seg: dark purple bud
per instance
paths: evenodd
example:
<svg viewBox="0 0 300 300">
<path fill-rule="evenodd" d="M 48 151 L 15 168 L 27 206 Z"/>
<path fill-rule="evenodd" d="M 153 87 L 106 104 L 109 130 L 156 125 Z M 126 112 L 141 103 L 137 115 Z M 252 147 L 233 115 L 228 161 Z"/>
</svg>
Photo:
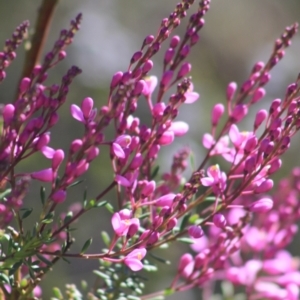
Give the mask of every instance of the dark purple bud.
<svg viewBox="0 0 300 300">
<path fill-rule="evenodd" d="M 271 107 L 270 105 L 269 113 L 272 114 L 273 114 L 274 111 L 277 111 L 277 108 L 279 108 L 281 104 L 281 99 L 274 99 L 272 102 Z"/>
<path fill-rule="evenodd" d="M 287 89 L 287 93 L 286 91 L 287 96 L 291 96 L 289 95 L 293 94 L 294 90 L 295 92 L 297 88 L 297 83 L 293 83 L 289 85 Z"/>
<path fill-rule="evenodd" d="M 272 209 L 273 207 L 273 200 L 268 198 L 263 198 L 259 200 L 254 202 L 248 207 L 249 211 L 254 212 L 261 213 L 265 213 Z"/>
<path fill-rule="evenodd" d="M 153 67 L 153 65 L 154 65 L 152 60 L 147 60 L 144 64 L 142 68 L 142 73 L 144 73 L 144 74 L 149 72 Z"/>
<path fill-rule="evenodd" d="M 253 136 L 249 138 L 246 143 L 244 149 L 245 153 L 251 153 L 256 147 L 258 142 L 258 138 L 257 140 L 256 136 Z"/>
<path fill-rule="evenodd" d="M 196 225 L 193 225 L 188 228 L 188 232 L 190 236 L 191 237 L 197 239 L 197 238 L 201 238 L 204 234 L 204 233 L 201 227 Z"/>
<path fill-rule="evenodd" d="M 237 89 L 237 84 L 234 82 L 232 82 L 228 84 L 226 93 L 226 97 L 228 101 L 231 101 L 233 98 Z"/>
<path fill-rule="evenodd" d="M 56 150 L 53 156 L 52 161 L 52 170 L 55 171 L 56 171 L 62 162 L 64 158 L 64 151 L 61 149 L 57 149 L 59 150 Z"/>
<path fill-rule="evenodd" d="M 261 87 L 256 90 L 255 91 L 253 94 L 251 101 L 251 103 L 255 103 L 262 99 L 266 94 L 266 92 L 264 88 Z"/>
<path fill-rule="evenodd" d="M 195 45 L 199 40 L 200 38 L 197 32 L 195 33 L 190 37 L 191 45 Z"/>
<path fill-rule="evenodd" d="M 212 122 L 212 126 L 214 127 L 218 125 L 219 121 L 223 114 L 225 109 L 223 104 L 219 103 L 215 105 L 212 110 L 211 116 Z"/>
<path fill-rule="evenodd" d="M 272 174 L 274 173 L 281 168 L 282 164 L 282 161 L 279 159 L 277 158 L 271 162 L 270 167 L 268 171 L 268 174 Z"/>
<path fill-rule="evenodd" d="M 263 74 L 260 79 L 260 84 L 264 85 L 268 83 L 269 82 L 271 78 L 271 74 L 267 72 Z"/>
<path fill-rule="evenodd" d="M 141 153 L 137 153 L 134 158 L 133 158 L 131 163 L 130 166 L 131 169 L 136 169 L 140 167 L 142 165 L 143 161 L 143 157 Z"/>
<path fill-rule="evenodd" d="M 184 45 L 180 52 L 180 54 L 183 58 L 187 57 L 190 51 L 190 46 L 188 45 Z"/>
<path fill-rule="evenodd" d="M 171 230 L 177 225 L 178 221 L 176 218 L 172 218 L 167 222 L 166 226 L 166 230 L 169 231 Z"/>
<path fill-rule="evenodd" d="M 184 63 L 183 63 L 178 73 L 177 78 L 177 79 L 181 79 L 181 78 L 186 76 L 191 70 L 192 69 L 192 65 L 190 63 L 186 62 Z"/>
<path fill-rule="evenodd" d="M 71 154 L 72 153 L 74 153 L 80 150 L 83 144 L 83 141 L 79 139 L 74 140 L 71 144 L 70 149 Z"/>
<path fill-rule="evenodd" d="M 259 72 L 264 68 L 265 64 L 264 62 L 257 62 L 254 66 L 252 70 L 252 74 L 253 73 Z"/>
<path fill-rule="evenodd" d="M 247 115 L 248 111 L 248 107 L 246 105 L 242 104 L 239 104 L 235 106 L 231 114 L 231 118 L 235 124 L 239 122 Z"/>
<path fill-rule="evenodd" d="M 147 246 L 149 246 L 154 244 L 158 241 L 159 237 L 160 236 L 158 232 L 152 232 L 147 242 Z"/>
<path fill-rule="evenodd" d="M 249 158 L 245 161 L 244 172 L 247 174 L 249 174 L 253 172 L 256 168 L 256 159 L 255 157 L 251 157 Z"/>
<path fill-rule="evenodd" d="M 139 225 L 138 224 L 134 222 L 134 223 L 131 224 L 128 229 L 126 238 L 129 239 L 133 237 L 137 232 L 139 228 Z"/>
<path fill-rule="evenodd" d="M 154 40 L 154 36 L 153 35 L 149 35 L 144 39 L 143 46 L 145 46 L 151 44 Z"/>
<path fill-rule="evenodd" d="M 110 86 L 111 89 L 115 88 L 120 82 L 123 76 L 123 74 L 120 70 L 119 72 L 115 73 L 113 76 Z"/>
<path fill-rule="evenodd" d="M 272 189 L 274 184 L 272 179 L 267 179 L 265 180 L 259 185 L 254 188 L 254 193 L 258 193 L 257 194 L 261 193 L 265 193 Z"/>
<path fill-rule="evenodd" d="M 254 130 L 258 130 L 257 129 L 267 117 L 268 115 L 267 111 L 263 109 L 261 110 L 260 110 L 256 113 L 254 125 Z"/>
<path fill-rule="evenodd" d="M 276 129 L 281 127 L 282 123 L 282 120 L 280 118 L 276 118 L 274 119 L 273 119 L 270 125 L 269 129 L 272 130 L 276 130 Z"/>
<path fill-rule="evenodd" d="M 21 79 L 23 80 L 21 80 L 19 88 L 21 93 L 25 93 L 27 91 L 31 84 L 31 79 L 27 77 L 23 78 Z"/>
<path fill-rule="evenodd" d="M 10 123 L 13 119 L 15 111 L 15 106 L 12 104 L 8 104 L 4 106 L 2 113 L 3 118 L 5 125 L 9 125 Z"/>
<path fill-rule="evenodd" d="M 124 84 L 126 84 L 132 77 L 132 72 L 130 71 L 128 71 L 123 74 L 121 82 Z"/>
<path fill-rule="evenodd" d="M 163 86 L 164 87 L 168 85 L 172 79 L 173 75 L 173 71 L 169 70 L 170 71 L 167 71 L 164 73 L 160 83 L 162 87 Z"/>
<path fill-rule="evenodd" d="M 143 53 L 142 51 L 138 51 L 134 53 L 130 61 L 130 64 L 133 64 L 137 61 L 142 57 Z"/>
<path fill-rule="evenodd" d="M 254 80 L 248 80 L 244 82 L 241 88 L 241 91 L 244 92 L 248 92 L 253 86 L 255 82 Z"/>
<path fill-rule="evenodd" d="M 225 216 L 222 214 L 218 213 L 214 215 L 213 218 L 213 223 L 214 223 L 216 227 L 220 228 L 224 228 L 225 227 L 227 222 Z"/>
<path fill-rule="evenodd" d="M 144 80 L 140 80 L 136 82 L 135 85 L 133 92 L 134 97 L 135 96 L 138 96 L 142 94 L 143 90 L 146 88 L 146 84 Z"/>
<path fill-rule="evenodd" d="M 65 59 L 67 55 L 66 51 L 62 50 L 61 50 L 58 55 L 58 59 L 61 60 Z"/>
<path fill-rule="evenodd" d="M 170 63 L 173 58 L 174 54 L 175 54 L 175 50 L 173 48 L 169 48 L 165 53 L 164 60 L 164 62 L 166 65 Z"/>
<path fill-rule="evenodd" d="M 67 195 L 66 191 L 62 190 L 60 190 L 56 191 L 53 195 L 52 193 L 51 198 L 55 203 L 61 203 L 65 201 Z"/>
<path fill-rule="evenodd" d="M 51 117 L 50 117 L 48 125 L 51 127 L 55 125 L 58 121 L 59 117 L 57 113 L 55 112 L 53 113 L 52 113 Z"/>
<path fill-rule="evenodd" d="M 177 36 L 173 36 L 170 42 L 170 47 L 172 48 L 176 48 L 180 41 L 180 37 L 176 35 Z"/>
</svg>

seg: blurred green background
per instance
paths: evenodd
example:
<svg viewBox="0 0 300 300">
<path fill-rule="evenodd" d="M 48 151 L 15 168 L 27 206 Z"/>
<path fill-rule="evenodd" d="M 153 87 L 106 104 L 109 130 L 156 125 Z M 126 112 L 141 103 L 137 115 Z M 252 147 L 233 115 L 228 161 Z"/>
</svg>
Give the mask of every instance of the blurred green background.
<svg viewBox="0 0 300 300">
<path fill-rule="evenodd" d="M 300 0 L 294 0 L 212 0 L 211 8 L 206 17 L 206 25 L 200 33 L 200 42 L 193 48 L 190 60 L 193 65 L 192 74 L 195 90 L 201 94 L 201 98 L 194 106 L 184 105 L 177 120 L 187 120 L 190 125 L 189 135 L 178 139 L 171 148 L 163 149 L 160 159 L 161 169 L 167 170 L 171 162 L 171 155 L 182 147 L 188 145 L 193 149 L 198 164 L 201 160 L 205 151 L 201 145 L 202 135 L 210 129 L 210 110 L 215 103 L 225 101 L 225 90 L 228 82 L 235 81 L 240 84 L 246 79 L 254 63 L 258 61 L 266 61 L 272 50 L 274 41 L 283 31 L 285 27 L 296 21 L 300 22 Z M 155 34 L 163 17 L 167 17 L 176 5 L 177 0 L 61 0 L 55 12 L 50 35 L 44 51 L 50 50 L 62 28 L 68 28 L 69 21 L 79 13 L 84 13 L 81 29 L 68 49 L 68 58 L 50 73 L 49 82 L 59 83 L 67 68 L 74 64 L 84 71 L 74 82 L 65 106 L 60 113 L 60 123 L 52 133 L 50 146 L 67 150 L 72 139 L 82 136 L 82 127 L 69 115 L 69 106 L 73 103 L 79 104 L 84 97 L 89 96 L 93 98 L 97 107 L 106 103 L 111 76 L 117 71 L 126 71 L 132 54 L 139 49 L 145 36 L 149 34 Z M 270 100 L 284 96 L 286 85 L 295 80 L 300 70 L 300 41 L 298 33 L 284 59 L 272 73 L 272 81 L 267 87 L 268 96 L 255 107 L 254 112 L 259 108 L 268 108 Z M 4 43 L 21 21 L 29 19 L 33 28 L 41 0 L 0 0 L 0 45 Z M 84 187 L 88 186 L 88 196 L 92 197 L 96 195 L 109 184 L 112 178 L 108 157 L 108 151 L 104 149 L 85 177 L 85 182 L 70 192 L 62 210 L 66 210 L 71 204 L 82 200 Z M 53 285 L 63 288 L 66 282 L 79 282 L 84 278 L 92 285 L 94 277 L 90 271 L 98 267 L 98 261 L 81 261 L 73 260 L 71 266 L 63 262 L 58 263 L 56 269 L 49 274 L 43 285 L 44 299 L 50 299 L 49 293 Z M 93 235 L 94 241 L 89 251 L 95 253 L 100 251 L 102 244 L 99 232 L 104 229 L 111 233 L 110 216 L 107 212 L 93 211 L 88 214 L 76 225 L 78 229 L 74 235 L 78 243 L 70 252 L 78 252 L 86 239 Z M 1 86 L 0 103 L 7 103 L 12 101 L 22 68 L 24 57 L 24 47 L 20 47 L 17 58 L 7 72 L 7 78 Z M 168 286 L 171 281 L 176 265 L 171 265 L 160 270 L 159 276 L 155 275 L 151 280 L 151 291 Z M 294 142 L 285 159 L 284 166 L 277 177 L 286 176 L 291 168 L 299 163 L 299 137 Z M 38 184 L 32 182 L 30 193 L 25 205 L 35 208 L 36 214 L 29 219 L 27 225 L 30 229 L 30 221 L 34 222 L 40 207 L 40 200 L 36 195 L 39 188 Z M 49 165 L 49 161 L 41 156 L 36 156 L 21 167 L 28 171 L 38 170 Z M 176 261 L 184 249 L 177 245 L 160 256 Z M 200 299 L 197 290 L 171 296 L 169 299 Z M 153 74 L 161 75 L 163 52 L 156 56 Z M 138 114 L 143 124 L 147 121 L 148 113 L 146 104 L 142 102 Z M 251 116 L 240 125 L 241 130 L 251 130 L 252 122 Z M 185 22 L 175 33 L 184 33 Z M 105 198 L 114 203 L 114 193 Z"/>
</svg>

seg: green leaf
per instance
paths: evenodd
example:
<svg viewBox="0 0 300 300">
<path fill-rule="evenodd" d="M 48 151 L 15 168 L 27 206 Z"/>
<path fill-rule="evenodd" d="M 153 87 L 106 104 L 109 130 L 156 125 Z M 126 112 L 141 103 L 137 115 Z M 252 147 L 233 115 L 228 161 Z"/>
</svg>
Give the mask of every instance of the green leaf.
<svg viewBox="0 0 300 300">
<path fill-rule="evenodd" d="M 195 161 L 195 157 L 193 152 L 191 152 L 190 155 L 189 159 L 190 157 L 190 164 L 193 172 L 194 171 L 196 170 Z"/>
<path fill-rule="evenodd" d="M 19 268 L 22 264 L 22 261 L 19 261 L 17 262 L 13 265 L 9 271 L 9 275 L 13 275 Z"/>
<path fill-rule="evenodd" d="M 194 242 L 194 240 L 190 238 L 184 237 L 183 238 L 179 238 L 176 240 L 187 244 L 193 244 Z"/>
<path fill-rule="evenodd" d="M 20 217 L 23 219 L 27 218 L 32 212 L 33 210 L 33 208 L 23 208 L 20 210 L 24 211 L 23 215 Z"/>
<path fill-rule="evenodd" d="M 0 282 L 1 282 L 5 283 L 10 284 L 10 281 L 8 276 L 4 273 L 0 273 Z"/>
<path fill-rule="evenodd" d="M 147 298 L 150 300 L 164 300 L 165 298 L 165 297 L 161 295 L 162 296 L 155 296 L 151 298 Z"/>
<path fill-rule="evenodd" d="M 41 222 L 41 223 L 48 224 L 52 223 L 53 221 L 54 216 L 54 212 L 50 212 L 50 213 L 45 216 L 45 217 Z"/>
<path fill-rule="evenodd" d="M 130 300 L 140 300 L 140 297 L 135 296 L 131 295 L 127 295 L 127 299 Z"/>
<path fill-rule="evenodd" d="M 89 247 L 92 243 L 92 238 L 91 238 L 87 240 L 83 246 L 81 252 L 80 250 L 80 254 L 86 253 L 85 252 Z"/>
<path fill-rule="evenodd" d="M 92 199 L 90 200 L 84 200 L 83 206 L 85 210 L 87 210 L 92 208 L 96 206 L 96 200 Z"/>
<path fill-rule="evenodd" d="M 4 199 L 5 197 L 11 193 L 12 189 L 10 188 L 7 189 L 1 193 L 0 194 L 0 200 Z"/>
<path fill-rule="evenodd" d="M 184 230 L 189 221 L 190 215 L 190 213 L 189 213 L 187 214 L 186 214 L 182 220 L 180 227 L 180 232 Z"/>
<path fill-rule="evenodd" d="M 193 216 L 192 214 L 188 220 L 189 223 L 192 224 L 196 224 L 197 223 L 199 219 L 199 215 L 197 214 L 193 214 Z"/>
<path fill-rule="evenodd" d="M 163 258 L 157 256 L 150 252 L 149 251 L 149 255 L 156 260 L 165 264 L 170 265 L 171 263 L 170 261 Z"/>
<path fill-rule="evenodd" d="M 96 206 L 99 207 L 105 206 L 108 202 L 109 201 L 106 200 L 98 202 Z"/>
<path fill-rule="evenodd" d="M 63 300 L 63 296 L 59 288 L 55 287 L 52 289 L 52 290 L 55 297 L 60 300 Z"/>
<path fill-rule="evenodd" d="M 143 270 L 147 271 L 148 272 L 156 272 L 157 271 L 157 267 L 152 265 L 146 265 L 144 264 Z"/>
<path fill-rule="evenodd" d="M 67 188 L 70 188 L 75 186 L 83 182 L 83 180 L 80 180 L 76 181 L 68 186 Z"/>
<path fill-rule="evenodd" d="M 109 235 L 106 231 L 102 231 L 101 234 L 102 239 L 106 246 L 109 246 L 111 242 L 110 236 Z"/>
<path fill-rule="evenodd" d="M 40 196 L 43 207 L 44 206 L 46 197 L 45 193 L 46 191 L 45 187 L 41 186 L 40 191 Z"/>
<path fill-rule="evenodd" d="M 159 168 L 161 167 L 157 166 L 156 166 L 153 171 L 150 177 L 150 180 L 153 180 L 157 175 L 159 171 Z"/>
<path fill-rule="evenodd" d="M 108 202 L 105 206 L 105 207 L 110 213 L 114 213 L 114 209 L 112 205 L 109 203 Z"/>
<path fill-rule="evenodd" d="M 47 265 L 47 266 L 51 266 L 52 264 L 52 262 L 47 259 L 43 256 L 37 253 L 36 254 L 36 255 L 40 261 L 41 261 Z"/>
<path fill-rule="evenodd" d="M 170 288 L 164 290 L 164 295 L 169 296 L 173 294 L 174 294 L 174 290 Z"/>
<path fill-rule="evenodd" d="M 64 219 L 64 225 L 68 223 L 71 219 L 73 216 L 73 212 L 69 211 L 71 212 L 68 212 Z"/>
<path fill-rule="evenodd" d="M 98 270 L 94 270 L 93 273 L 97 276 L 105 280 L 110 279 L 110 276 Z"/>
</svg>

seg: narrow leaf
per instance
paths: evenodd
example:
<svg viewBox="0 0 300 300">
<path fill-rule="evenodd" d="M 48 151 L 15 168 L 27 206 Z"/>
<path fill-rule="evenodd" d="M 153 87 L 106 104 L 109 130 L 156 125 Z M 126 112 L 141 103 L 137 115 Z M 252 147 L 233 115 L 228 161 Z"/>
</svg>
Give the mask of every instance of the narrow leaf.
<svg viewBox="0 0 300 300">
<path fill-rule="evenodd" d="M 86 253 L 84 252 L 88 249 L 92 242 L 92 238 L 91 238 L 87 240 L 83 246 L 81 252 L 80 250 L 80 254 Z"/>
</svg>

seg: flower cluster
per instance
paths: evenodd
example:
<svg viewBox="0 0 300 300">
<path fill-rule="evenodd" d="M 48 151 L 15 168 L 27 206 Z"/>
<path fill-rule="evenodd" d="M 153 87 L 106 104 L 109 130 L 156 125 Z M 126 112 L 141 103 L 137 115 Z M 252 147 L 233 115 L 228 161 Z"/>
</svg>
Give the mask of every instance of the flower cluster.
<svg viewBox="0 0 300 300">
<path fill-rule="evenodd" d="M 66 50 L 80 26 L 81 15 L 71 22 L 69 30 L 62 30 L 52 50 L 47 53 L 42 63 L 31 68 L 20 81 L 15 101 L 3 105 L 0 117 L 0 215 L 1 237 L 0 268 L 0 299 L 42 299 L 41 281 L 61 258 L 99 259 L 101 267 L 94 272 L 98 277 L 92 289 L 85 288 L 88 299 L 161 299 L 169 294 L 199 287 L 206 300 L 215 293 L 212 283 L 221 281 L 232 285 L 232 290 L 243 288 L 246 299 L 297 300 L 300 295 L 300 278 L 299 263 L 286 249 L 295 236 L 300 215 L 300 169 L 295 167 L 290 177 L 279 182 L 276 193 L 271 191 L 274 185 L 272 177 L 282 167 L 282 156 L 289 148 L 292 140 L 300 128 L 300 77 L 288 85 L 283 99 L 275 99 L 263 109 L 257 111 L 251 127 L 246 132 L 241 124 L 255 104 L 266 96 L 265 86 L 271 79 L 270 71 L 278 64 L 298 29 L 297 23 L 288 27 L 276 41 L 268 62 L 256 62 L 247 79 L 239 86 L 234 82 L 229 83 L 225 92 L 227 103 L 216 103 L 212 109 L 210 131 L 204 134 L 202 142 L 207 154 L 191 172 L 188 167 L 188 161 L 193 154 L 191 149 L 184 147 L 175 154 L 170 169 L 161 171 L 158 165 L 160 151 L 188 132 L 190 124 L 177 119 L 181 106 L 191 105 L 201 98 L 189 76 L 192 67 L 188 60 L 191 50 L 199 42 L 199 33 L 205 23 L 204 18 L 210 7 L 210 0 L 201 0 L 196 10 L 188 19 L 184 36 L 180 37 L 173 32 L 183 21 L 194 4 L 194 0 L 182 0 L 168 17 L 163 19 L 156 35 L 147 35 L 141 46 L 132 56 L 127 71 L 118 71 L 112 77 L 106 104 L 98 108 L 97 101 L 89 97 L 84 98 L 79 105 L 70 105 L 70 115 L 83 127 L 83 134 L 72 141 L 67 149 L 55 149 L 50 146 L 50 132 L 59 122 L 58 110 L 65 104 L 72 81 L 81 71 L 77 66 L 70 67 L 59 83 L 48 85 L 47 73 L 67 56 Z M 191 251 L 181 255 L 173 281 L 167 289 L 145 295 L 143 278 L 137 275 L 138 270 L 154 271 L 158 268 L 149 260 L 156 248 L 174 247 L 175 242 L 191 243 Z M 95 207 L 107 210 L 110 214 L 112 234 L 102 231 L 102 238 L 106 248 L 94 254 L 86 253 L 93 239 L 88 239 L 79 253 L 70 253 L 73 244 L 72 227 L 75 222 Z M 103 186 L 91 200 L 85 194 L 81 205 L 69 198 L 67 193 L 86 173 L 104 148 L 108 149 L 113 178 L 108 186 Z M 25 21 L 17 29 L 0 54 L 0 82 L 5 78 L 5 70 L 16 56 L 15 50 L 25 37 L 29 24 Z M 25 232 L 24 223 L 32 211 L 23 204 L 32 180 L 44 185 L 37 194 L 41 198 L 42 208 L 31 231 Z M 49 160 L 45 170 L 34 164 L 32 170 L 19 172 L 19 163 L 39 153 Z M 55 299 L 82 299 L 82 294 L 75 285 L 66 287 L 66 297 L 54 288 Z M 140 101 L 147 101 L 151 120 L 146 126 L 138 116 L 137 109 Z M 165 45 L 161 75 L 153 76 L 154 57 Z M 66 201 L 71 205 L 67 212 L 62 212 L 60 204 Z M 106 198 L 111 191 L 115 191 L 116 203 Z M 107 127 L 113 128 L 114 135 L 108 138 Z M 161 262 L 167 263 L 163 258 L 156 258 Z"/>
</svg>

